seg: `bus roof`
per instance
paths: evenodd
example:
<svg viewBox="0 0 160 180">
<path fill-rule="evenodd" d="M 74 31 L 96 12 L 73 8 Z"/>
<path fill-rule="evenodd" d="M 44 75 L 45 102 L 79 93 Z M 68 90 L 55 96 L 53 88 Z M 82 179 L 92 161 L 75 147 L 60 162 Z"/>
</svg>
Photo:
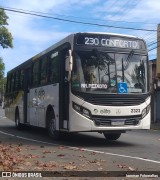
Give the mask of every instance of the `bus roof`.
<svg viewBox="0 0 160 180">
<path fill-rule="evenodd" d="M 92 34 L 100 34 L 104 35 L 102 34 L 107 35 L 120 36 L 126 37 L 135 38 L 142 39 L 135 36 L 124 34 L 113 33 L 105 32 L 79 32 L 79 33 Z M 78 34 L 78 33 L 74 33 L 77 34 Z"/>
</svg>

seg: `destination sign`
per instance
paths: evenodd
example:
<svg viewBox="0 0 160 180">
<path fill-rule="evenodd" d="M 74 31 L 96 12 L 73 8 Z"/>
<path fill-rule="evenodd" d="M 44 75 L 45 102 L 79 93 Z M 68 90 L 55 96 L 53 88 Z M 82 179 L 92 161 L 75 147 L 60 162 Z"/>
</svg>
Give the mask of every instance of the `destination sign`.
<svg viewBox="0 0 160 180">
<path fill-rule="evenodd" d="M 76 44 L 81 45 L 92 46 L 96 46 L 113 47 L 123 48 L 136 49 L 146 49 L 145 46 L 144 42 L 141 40 L 136 39 L 132 38 L 116 36 L 109 35 L 93 34 L 80 34 L 77 36 L 76 43 Z"/>
</svg>

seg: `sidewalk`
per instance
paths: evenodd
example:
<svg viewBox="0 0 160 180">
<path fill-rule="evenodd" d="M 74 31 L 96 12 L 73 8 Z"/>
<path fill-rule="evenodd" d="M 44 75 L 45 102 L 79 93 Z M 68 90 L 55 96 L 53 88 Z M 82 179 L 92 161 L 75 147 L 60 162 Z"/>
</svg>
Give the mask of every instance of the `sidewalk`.
<svg viewBox="0 0 160 180">
<path fill-rule="evenodd" d="M 156 122 L 158 123 L 152 123 L 151 125 L 151 129 L 158 130 L 160 130 L 160 122 Z"/>
</svg>

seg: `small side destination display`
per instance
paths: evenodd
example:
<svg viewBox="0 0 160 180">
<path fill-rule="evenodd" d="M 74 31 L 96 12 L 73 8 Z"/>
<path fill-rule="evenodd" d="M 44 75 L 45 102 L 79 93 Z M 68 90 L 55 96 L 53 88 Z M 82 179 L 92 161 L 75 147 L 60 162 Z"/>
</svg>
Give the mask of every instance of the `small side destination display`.
<svg viewBox="0 0 160 180">
<path fill-rule="evenodd" d="M 76 44 L 78 45 L 95 46 L 115 47 L 120 48 L 138 49 L 146 49 L 144 42 L 141 40 L 133 38 L 130 38 L 118 36 L 107 35 L 99 34 L 79 34 L 76 38 Z"/>
</svg>

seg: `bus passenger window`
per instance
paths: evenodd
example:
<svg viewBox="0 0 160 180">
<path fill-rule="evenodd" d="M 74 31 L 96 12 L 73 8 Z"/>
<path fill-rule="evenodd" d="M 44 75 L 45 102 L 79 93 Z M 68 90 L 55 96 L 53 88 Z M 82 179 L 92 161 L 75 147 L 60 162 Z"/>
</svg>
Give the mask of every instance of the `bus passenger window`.
<svg viewBox="0 0 160 180">
<path fill-rule="evenodd" d="M 38 86 L 39 82 L 39 61 L 36 61 L 33 66 L 33 86 Z"/>
<path fill-rule="evenodd" d="M 7 75 L 6 87 L 5 92 L 8 93 L 9 93 L 9 76 Z"/>
<path fill-rule="evenodd" d="M 15 76 L 15 91 L 19 90 L 19 77 L 20 71 L 16 71 Z"/>
<path fill-rule="evenodd" d="M 7 80 L 7 93 L 10 93 L 11 91 L 11 75 L 12 74 L 8 75 Z"/>
<path fill-rule="evenodd" d="M 58 56 L 55 57 L 51 59 L 50 58 L 49 70 L 50 74 L 49 78 L 49 82 L 53 83 L 57 83 L 58 81 Z"/>
<path fill-rule="evenodd" d="M 11 91 L 12 93 L 15 89 L 15 82 L 14 84 L 15 80 L 15 75 L 16 74 L 12 73 L 11 80 Z"/>
<path fill-rule="evenodd" d="M 23 90 L 24 82 L 24 71 L 22 69 L 20 72 L 20 86 L 19 84 L 21 90 L 22 88 Z"/>
<path fill-rule="evenodd" d="M 40 79 L 40 83 L 41 85 L 45 85 L 47 81 L 47 70 L 46 72 L 47 68 L 47 57 L 43 57 L 45 58 L 41 59 L 41 64 L 40 73 L 41 71 L 40 76 L 41 76 Z"/>
</svg>

